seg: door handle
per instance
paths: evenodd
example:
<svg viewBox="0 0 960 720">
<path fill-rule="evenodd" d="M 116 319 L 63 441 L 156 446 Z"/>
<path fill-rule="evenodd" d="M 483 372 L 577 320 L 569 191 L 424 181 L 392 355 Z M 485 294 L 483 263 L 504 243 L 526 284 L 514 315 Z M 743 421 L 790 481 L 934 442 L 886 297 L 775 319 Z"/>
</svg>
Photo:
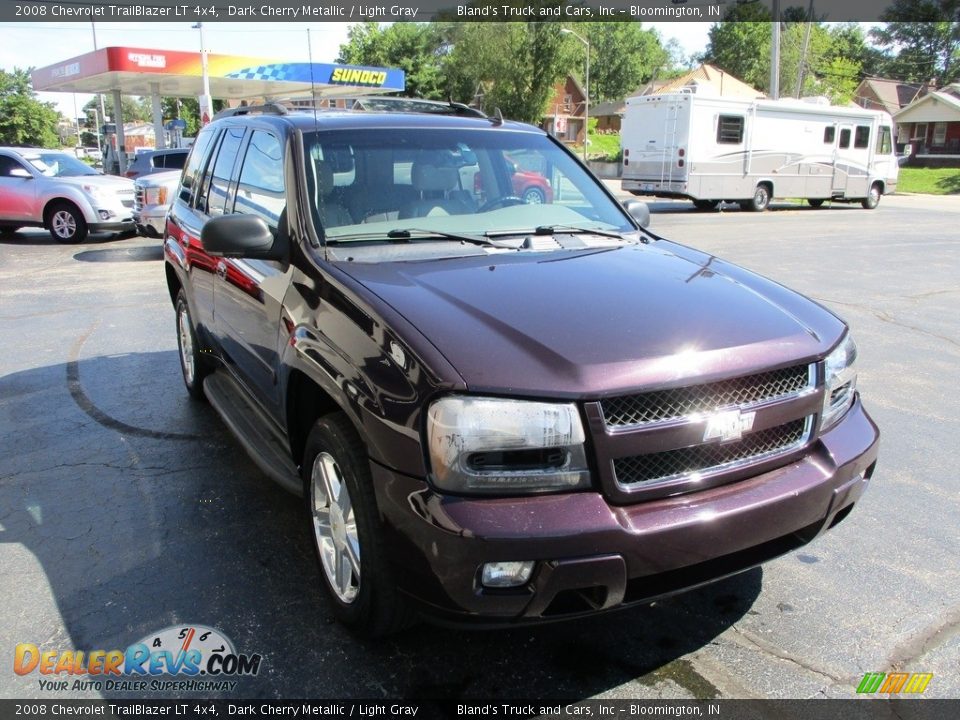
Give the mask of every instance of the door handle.
<svg viewBox="0 0 960 720">
<path fill-rule="evenodd" d="M 216 270 L 216 274 L 222 279 L 226 279 L 227 269 L 226 265 L 223 261 L 217 262 Z"/>
</svg>

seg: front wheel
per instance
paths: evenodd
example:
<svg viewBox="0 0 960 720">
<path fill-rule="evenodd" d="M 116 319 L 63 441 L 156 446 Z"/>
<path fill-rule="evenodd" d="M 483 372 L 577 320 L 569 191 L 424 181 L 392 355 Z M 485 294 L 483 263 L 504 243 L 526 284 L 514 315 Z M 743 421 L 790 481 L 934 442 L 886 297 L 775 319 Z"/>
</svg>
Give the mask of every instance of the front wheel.
<svg viewBox="0 0 960 720">
<path fill-rule="evenodd" d="M 369 637 L 378 637 L 401 629 L 412 620 L 407 605 L 397 589 L 392 570 L 387 563 L 381 526 L 375 498 L 366 447 L 347 417 L 339 412 L 322 417 L 315 422 L 306 442 L 302 470 L 307 517 L 325 590 L 331 601 L 335 617 L 356 633 Z"/>
<path fill-rule="evenodd" d="M 191 317 L 185 294 L 181 288 L 175 302 L 177 336 L 180 362 L 184 384 L 190 396 L 196 400 L 206 400 L 202 388 L 203 380 L 211 370 L 209 362 L 202 352 Z"/>
<path fill-rule="evenodd" d="M 527 204 L 543 204 L 546 200 L 545 194 L 541 189 L 534 187 L 530 187 L 523 192 L 522 197 L 523 202 Z"/>
<path fill-rule="evenodd" d="M 85 239 L 88 233 L 87 224 L 81 212 L 76 206 L 66 202 L 61 202 L 53 206 L 50 210 L 48 221 L 49 232 L 55 241 L 66 244 L 79 243 Z"/>
<path fill-rule="evenodd" d="M 880 185 L 878 183 L 874 183 L 871 187 L 868 196 L 861 201 L 861 204 L 864 209 L 874 209 L 878 206 L 882 194 Z"/>
</svg>

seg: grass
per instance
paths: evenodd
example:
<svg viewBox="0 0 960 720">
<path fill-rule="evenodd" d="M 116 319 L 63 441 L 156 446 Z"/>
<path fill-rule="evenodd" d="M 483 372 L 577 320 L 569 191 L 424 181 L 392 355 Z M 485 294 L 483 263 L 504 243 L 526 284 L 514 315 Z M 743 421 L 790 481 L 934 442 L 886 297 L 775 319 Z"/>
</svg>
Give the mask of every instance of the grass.
<svg viewBox="0 0 960 720">
<path fill-rule="evenodd" d="M 960 194 L 960 168 L 911 168 L 905 167 L 900 169 L 897 191 L 901 192 L 931 194 L 937 195 Z"/>
<path fill-rule="evenodd" d="M 598 134 L 591 132 L 589 136 L 589 144 L 588 157 L 592 160 L 615 162 L 619 162 L 620 144 L 620 134 Z M 582 145 L 573 143 L 570 147 L 573 152 L 578 155 L 582 155 Z"/>
</svg>

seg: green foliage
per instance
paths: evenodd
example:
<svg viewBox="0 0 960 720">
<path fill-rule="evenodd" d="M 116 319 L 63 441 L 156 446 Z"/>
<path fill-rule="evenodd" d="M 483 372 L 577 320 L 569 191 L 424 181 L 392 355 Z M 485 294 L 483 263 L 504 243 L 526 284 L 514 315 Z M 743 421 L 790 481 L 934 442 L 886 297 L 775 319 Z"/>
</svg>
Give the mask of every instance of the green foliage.
<svg viewBox="0 0 960 720">
<path fill-rule="evenodd" d="M 395 23 L 385 28 L 374 22 L 352 25 L 348 33 L 348 41 L 341 46 L 337 62 L 352 64 L 402 68 L 406 75 L 406 88 L 404 94 L 411 97 L 421 97 L 433 99 L 443 99 L 445 92 L 442 65 L 445 48 L 444 26 L 428 23 Z"/>
<path fill-rule="evenodd" d="M 38 101 L 32 88 L 28 69 L 15 68 L 11 73 L 0 70 L 0 145 L 59 147 L 59 139 L 56 131 L 59 115 L 52 104 Z"/>
<path fill-rule="evenodd" d="M 708 46 L 699 61 L 715 65 L 754 87 L 766 91 L 769 87 L 771 34 L 769 11 L 760 3 L 734 4 L 726 13 L 724 22 L 715 23 L 710 27 Z"/>
<path fill-rule="evenodd" d="M 898 181 L 898 192 L 921 193 L 938 195 L 955 194 L 960 193 L 960 169 L 954 168 L 905 168 L 900 169 Z"/>
<path fill-rule="evenodd" d="M 871 36 L 875 43 L 883 48 L 900 50 L 889 61 L 889 73 L 903 80 L 926 81 L 933 78 L 939 86 L 960 80 L 960 22 L 942 20 L 960 17 L 960 0 L 896 0 L 880 16 L 886 22 L 885 26 L 871 30 Z"/>
<path fill-rule="evenodd" d="M 590 82 L 591 103 L 622 98 L 653 78 L 670 65 L 671 58 L 654 29 L 643 30 L 641 23 L 607 22 L 580 23 L 573 27 L 574 31 L 585 35 L 591 45 Z M 579 60 L 576 66 L 579 70 L 577 74 L 582 79 L 583 75 L 585 47 L 573 37 L 568 37 Z"/>
</svg>

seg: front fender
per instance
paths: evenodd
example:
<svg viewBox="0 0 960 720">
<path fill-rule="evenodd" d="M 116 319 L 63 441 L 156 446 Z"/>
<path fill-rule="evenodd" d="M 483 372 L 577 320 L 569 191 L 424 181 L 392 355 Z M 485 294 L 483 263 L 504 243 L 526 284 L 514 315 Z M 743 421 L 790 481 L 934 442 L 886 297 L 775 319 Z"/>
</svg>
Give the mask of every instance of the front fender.
<svg viewBox="0 0 960 720">
<path fill-rule="evenodd" d="M 47 209 L 51 203 L 65 200 L 70 202 L 79 208 L 87 224 L 95 224 L 101 222 L 92 205 L 89 197 L 81 190 L 74 185 L 56 183 L 43 191 L 43 219 L 46 220 Z"/>
</svg>

